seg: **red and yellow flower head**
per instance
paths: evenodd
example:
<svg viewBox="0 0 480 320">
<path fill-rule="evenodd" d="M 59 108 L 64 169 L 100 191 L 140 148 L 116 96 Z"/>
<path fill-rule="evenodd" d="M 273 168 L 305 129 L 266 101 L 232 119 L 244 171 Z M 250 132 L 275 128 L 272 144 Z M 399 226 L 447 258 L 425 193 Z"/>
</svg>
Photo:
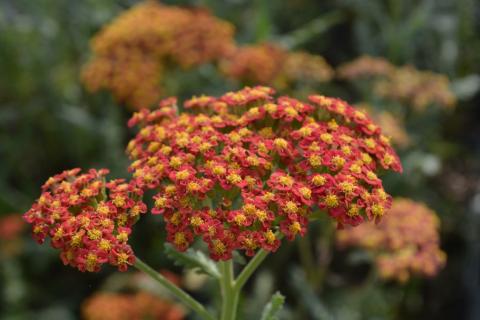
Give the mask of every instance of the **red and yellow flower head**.
<svg viewBox="0 0 480 320">
<path fill-rule="evenodd" d="M 309 96 L 309 104 L 286 96 L 275 98 L 273 89 L 266 87 L 247 87 L 237 92 L 229 92 L 220 97 L 196 97 L 184 103 L 183 112 L 177 114 L 178 107 L 175 99 L 170 98 L 162 102 L 159 109 L 153 111 L 143 110 L 135 114 L 130 121 L 130 125 L 139 125 L 140 131 L 129 144 L 127 150 L 133 162 L 130 167 L 136 184 L 139 188 L 156 190 L 153 213 L 163 215 L 166 223 L 167 238 L 178 250 L 186 250 L 197 236 L 208 244 L 212 258 L 224 260 L 231 258 L 233 250 L 243 250 L 251 256 L 260 248 L 272 251 L 277 249 L 281 234 L 291 239 L 306 232 L 308 221 L 314 211 L 323 210 L 337 221 L 339 225 L 356 225 L 366 220 L 379 220 L 390 206 L 391 198 L 384 190 L 377 173 L 384 170 L 402 171 L 398 157 L 381 131 L 364 112 L 359 111 L 342 100 L 318 95 Z"/>
<path fill-rule="evenodd" d="M 61 251 L 61 258 L 65 265 L 70 265 L 82 271 L 98 271 L 102 264 L 109 263 L 123 271 L 136 260 L 130 247 L 127 242 L 132 226 L 146 210 L 146 206 L 140 199 L 143 193 L 137 186 L 120 179 L 106 182 L 105 177 L 109 170 L 96 170 L 92 169 L 86 173 L 80 174 L 80 169 L 74 169 L 63 172 L 49 179 L 42 188 L 42 194 L 29 211 L 24 214 L 24 219 L 32 225 L 33 235 L 37 242 L 42 243 L 49 237 L 53 247 Z"/>
</svg>

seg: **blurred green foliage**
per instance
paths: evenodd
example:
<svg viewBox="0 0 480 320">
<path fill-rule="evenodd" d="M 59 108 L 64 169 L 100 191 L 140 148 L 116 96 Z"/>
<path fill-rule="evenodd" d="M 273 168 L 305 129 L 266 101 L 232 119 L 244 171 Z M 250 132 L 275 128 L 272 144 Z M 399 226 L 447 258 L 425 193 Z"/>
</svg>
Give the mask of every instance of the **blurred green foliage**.
<svg viewBox="0 0 480 320">
<path fill-rule="evenodd" d="M 301 259 L 295 245 L 289 245 L 269 260 L 249 288 L 250 295 L 243 300 L 246 318 L 259 317 L 262 309 L 258 301 L 268 302 L 276 287 L 286 295 L 286 308 L 280 313 L 284 319 L 452 319 L 480 319 L 479 261 L 480 221 L 480 119 L 478 110 L 480 79 L 480 2 L 475 0 L 409 0 L 367 1 L 357 0 L 217 1 L 171 0 L 164 3 L 206 6 L 216 15 L 233 23 L 237 29 L 237 41 L 241 43 L 276 41 L 289 47 L 322 54 L 333 67 L 364 54 L 383 56 L 397 65 L 411 64 L 419 68 L 447 74 L 460 101 L 456 109 L 448 113 L 427 113 L 408 122 L 408 131 L 418 139 L 417 147 L 402 154 L 406 175 L 387 177 L 387 189 L 395 195 L 407 196 L 426 202 L 442 216 L 443 247 L 449 255 L 447 267 L 436 280 L 415 281 L 401 287 L 372 278 L 368 266 L 361 257 L 352 262 L 345 253 L 335 252 L 321 294 L 309 287 L 306 272 L 299 267 Z M 89 39 L 106 23 L 136 2 L 131 0 L 74 1 L 62 0 L 0 0 L 0 215 L 25 212 L 39 193 L 39 187 L 51 175 L 72 167 L 109 167 L 116 177 L 126 176 L 125 143 L 132 134 L 125 125 L 130 112 L 115 103 L 108 93 L 92 95 L 86 93 L 79 82 L 81 65 L 89 58 Z M 82 301 L 95 290 L 112 270 L 105 270 L 98 274 L 81 274 L 62 266 L 55 252 L 46 246 L 38 247 L 27 235 L 21 240 L 22 252 L 14 256 L 0 255 L 0 319 L 78 319 Z M 201 93 L 214 94 L 235 88 L 238 84 L 222 79 L 210 65 L 191 72 L 176 72 L 168 76 L 167 91 L 182 97 Z M 170 266 L 162 254 L 162 236 L 157 233 L 159 221 L 148 218 L 137 226 L 142 232 L 134 239 L 139 245 L 139 253 L 155 265 Z M 346 83 L 338 81 L 324 88 L 328 93 L 358 100 Z M 428 174 L 432 163 L 441 163 L 437 173 Z"/>
</svg>

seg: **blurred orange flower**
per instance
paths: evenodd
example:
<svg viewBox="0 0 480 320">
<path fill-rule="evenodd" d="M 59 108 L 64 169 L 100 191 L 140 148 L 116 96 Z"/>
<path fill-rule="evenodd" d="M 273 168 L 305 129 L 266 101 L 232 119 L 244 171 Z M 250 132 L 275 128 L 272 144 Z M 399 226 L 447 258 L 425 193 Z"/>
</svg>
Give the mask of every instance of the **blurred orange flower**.
<svg viewBox="0 0 480 320">
<path fill-rule="evenodd" d="M 429 105 L 434 104 L 444 108 L 450 108 L 456 105 L 456 99 L 454 94 L 449 88 L 449 81 L 446 76 L 428 71 L 420 71 L 411 66 L 406 66 L 397 68 L 384 79 L 382 79 L 375 84 L 374 89 L 375 93 L 380 96 L 391 99 L 403 101 L 413 106 L 416 110 L 421 111 L 425 110 Z"/>
<path fill-rule="evenodd" d="M 82 80 L 89 91 L 93 92 L 103 89 L 110 90 L 118 101 L 125 103 L 133 108 L 150 107 L 160 99 L 162 88 L 162 79 L 166 70 L 174 66 L 178 66 L 185 69 L 216 60 L 230 52 L 234 46 L 233 37 L 234 29 L 232 25 L 211 15 L 208 11 L 201 9 L 190 9 L 173 6 L 166 6 L 154 1 L 146 1 L 135 6 L 118 17 L 95 36 L 92 41 L 91 46 L 94 54 L 90 62 L 85 65 L 82 74 Z"/>
<path fill-rule="evenodd" d="M 337 71 L 337 75 L 341 78 L 345 79 L 352 80 L 365 77 L 384 76 L 388 75 L 395 67 L 387 60 L 383 58 L 379 57 L 373 57 L 366 55 L 364 55 L 350 62 L 342 64 Z"/>
<path fill-rule="evenodd" d="M 227 59 L 222 62 L 221 68 L 224 73 L 228 76 L 246 83 L 265 84 L 273 84 L 281 72 L 281 66 L 285 63 L 287 56 L 287 52 L 282 48 L 274 44 L 266 43 L 267 44 L 244 46 L 239 48 Z"/>
<path fill-rule="evenodd" d="M 26 226 L 22 219 L 22 216 L 18 214 L 10 214 L 0 218 L 0 240 L 13 240 L 18 237 L 23 230 Z"/>
<path fill-rule="evenodd" d="M 428 71 L 421 71 L 410 65 L 396 67 L 384 58 L 367 56 L 362 56 L 352 61 L 341 65 L 337 70 L 337 75 L 341 78 L 352 81 L 367 78 L 373 79 L 373 91 L 377 96 L 403 102 L 411 106 L 418 111 L 423 111 L 427 107 L 432 104 L 445 108 L 449 108 L 455 106 L 456 102 L 456 97 L 449 87 L 450 83 L 447 76 Z"/>
<path fill-rule="evenodd" d="M 260 84 L 273 85 L 277 87 L 282 87 L 289 83 L 293 83 L 302 81 L 313 82 L 325 82 L 330 80 L 333 76 L 333 70 L 323 57 L 305 52 L 290 52 L 275 44 L 271 43 L 264 44 L 244 46 L 237 49 L 235 52 L 222 62 L 221 69 L 228 77 L 235 79 L 247 84 Z"/>
<path fill-rule="evenodd" d="M 394 279 L 404 283 L 414 274 L 426 276 L 435 276 L 446 263 L 446 254 L 439 247 L 439 219 L 433 211 L 423 204 L 407 199 L 394 199 L 392 207 L 381 222 L 376 225 L 372 223 L 366 223 L 354 228 L 343 229 L 337 232 L 337 244 L 341 247 L 358 246 L 366 249 L 374 255 L 380 276 L 386 279 Z"/>
<path fill-rule="evenodd" d="M 139 320 L 143 319 L 172 320 L 179 320 L 184 319 L 184 311 L 178 306 L 169 301 L 146 292 L 139 292 L 134 294 L 104 293 L 98 293 L 87 299 L 82 306 L 82 311 L 83 317 L 87 320 Z"/>
</svg>

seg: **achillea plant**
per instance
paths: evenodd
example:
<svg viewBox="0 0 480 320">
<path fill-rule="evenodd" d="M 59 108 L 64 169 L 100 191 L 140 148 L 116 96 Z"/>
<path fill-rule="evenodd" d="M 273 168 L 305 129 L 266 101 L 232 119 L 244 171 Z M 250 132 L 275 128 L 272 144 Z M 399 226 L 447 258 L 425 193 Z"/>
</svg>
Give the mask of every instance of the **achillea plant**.
<svg viewBox="0 0 480 320">
<path fill-rule="evenodd" d="M 268 253 L 280 247 L 282 236 L 293 241 L 297 235 L 304 235 L 309 221 L 325 214 L 336 220 L 339 226 L 360 224 L 366 220 L 379 221 L 390 207 L 391 198 L 384 190 L 378 174 L 385 170 L 402 171 L 401 164 L 389 141 L 367 115 L 341 100 L 313 94 L 307 103 L 286 96 L 275 98 L 273 89 L 266 87 L 247 87 L 237 92 L 229 92 L 220 97 L 199 96 L 184 102 L 183 112 L 179 113 L 176 98 L 163 99 L 158 110 L 150 111 L 145 109 L 135 113 L 128 125 L 141 127 L 139 133 L 128 145 L 127 151 L 133 162 L 129 167 L 134 177 L 128 182 L 122 180 L 104 181 L 105 171 L 92 170 L 80 175 L 78 170 L 67 171 L 48 180 L 40 197 L 25 215 L 25 219 L 32 224 L 34 236 L 40 243 L 50 237 L 52 246 L 60 250 L 63 262 L 84 271 L 98 271 L 101 265 L 108 262 L 123 271 L 131 264 L 154 278 L 205 319 L 214 318 L 202 305 L 133 255 L 127 241 L 133 225 L 146 208 L 142 201 L 143 191 L 155 190 L 153 213 L 163 215 L 167 240 L 179 251 L 188 255 L 189 266 L 195 261 L 194 265 L 219 281 L 222 292 L 221 319 L 235 319 L 240 290 Z M 232 255 L 235 250 L 253 257 L 235 279 Z M 197 238 L 207 244 L 209 255 L 217 264 L 190 247 Z M 177 251 L 176 258 L 183 256 Z"/>
<path fill-rule="evenodd" d="M 82 75 L 82 79 L 88 90 L 94 92 L 104 88 L 111 91 L 118 101 L 125 103 L 131 107 L 137 109 L 151 106 L 159 101 L 161 94 L 163 73 L 174 66 L 186 69 L 192 68 L 204 63 L 215 61 L 229 53 L 233 48 L 233 34 L 234 30 L 232 25 L 211 15 L 208 11 L 201 9 L 192 9 L 163 5 L 155 1 L 146 1 L 133 7 L 121 15 L 94 37 L 91 44 L 93 56 L 90 62 L 85 65 Z"/>
<path fill-rule="evenodd" d="M 285 63 L 287 56 L 287 52 L 277 45 L 266 43 L 267 44 L 255 45 L 248 45 L 237 48 L 229 57 L 222 62 L 221 69 L 224 74 L 229 77 L 247 83 L 273 84 L 280 75 L 281 73 L 281 66 Z"/>
<path fill-rule="evenodd" d="M 355 60 L 341 65 L 337 70 L 337 75 L 341 78 L 351 81 L 362 81 L 366 79 L 372 80 L 372 90 L 378 97 L 390 100 L 403 102 L 418 111 L 424 111 L 427 107 L 432 105 L 444 108 L 450 108 L 456 105 L 456 97 L 449 87 L 450 83 L 446 76 L 428 71 L 421 71 L 409 65 L 398 67 L 390 63 L 384 58 L 365 56 L 361 56 Z"/>
<path fill-rule="evenodd" d="M 290 52 L 273 43 L 267 43 L 259 45 L 249 45 L 240 47 L 232 54 L 222 62 L 221 67 L 222 72 L 227 76 L 246 84 L 257 83 L 268 85 L 285 86 L 301 82 L 320 83 L 332 80 L 334 72 L 322 56 L 310 54 L 306 52 Z"/>
<path fill-rule="evenodd" d="M 446 76 L 428 71 L 420 71 L 411 66 L 403 66 L 394 70 L 387 78 L 381 80 L 375 85 L 374 90 L 377 95 L 384 98 L 402 101 L 412 105 L 416 110 L 421 111 L 425 110 L 429 105 L 436 105 L 446 109 L 455 106 L 456 102 L 455 96 L 449 87 L 449 80 Z"/>
<path fill-rule="evenodd" d="M 328 82 L 333 78 L 334 74 L 333 68 L 330 66 L 322 56 L 316 55 L 301 51 L 293 52 L 288 54 L 287 59 L 283 68 L 283 72 L 288 82 L 308 82 L 317 83 Z"/>
<path fill-rule="evenodd" d="M 374 255 L 379 274 L 383 279 L 392 279 L 404 282 L 414 275 L 427 276 L 435 276 L 446 262 L 446 255 L 439 247 L 439 220 L 435 213 L 423 204 L 407 199 L 400 199 L 393 200 L 392 207 L 381 222 L 376 225 L 367 222 L 356 228 L 348 228 L 337 231 L 337 242 L 340 247 L 355 246 L 364 248 Z"/>
<path fill-rule="evenodd" d="M 340 78 L 350 80 L 355 80 L 361 78 L 373 77 L 380 76 L 387 76 L 391 71 L 395 69 L 395 66 L 390 63 L 389 61 L 384 58 L 378 57 L 373 57 L 366 55 L 364 55 L 350 62 L 348 62 L 340 66 L 337 70 L 337 74 Z"/>
<path fill-rule="evenodd" d="M 43 185 L 41 196 L 24 216 L 25 220 L 33 226 L 33 236 L 37 242 L 43 243 L 47 237 L 51 239 L 51 246 L 61 251 L 60 256 L 64 264 L 77 268 L 81 271 L 99 271 L 103 264 L 108 263 L 118 267 L 119 271 L 125 271 L 134 261 L 133 251 L 127 243 L 132 226 L 146 210 L 146 205 L 140 200 L 144 192 L 134 184 L 119 179 L 108 181 L 104 181 L 108 170 L 104 169 L 98 171 L 93 169 L 80 175 L 80 168 L 66 171 L 51 178 Z"/>
</svg>

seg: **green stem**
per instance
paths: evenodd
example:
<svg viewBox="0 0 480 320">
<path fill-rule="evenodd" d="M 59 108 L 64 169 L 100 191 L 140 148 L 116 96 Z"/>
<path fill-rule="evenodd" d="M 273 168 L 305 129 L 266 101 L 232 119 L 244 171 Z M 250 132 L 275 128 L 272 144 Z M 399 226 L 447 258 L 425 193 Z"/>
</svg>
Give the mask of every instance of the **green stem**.
<svg viewBox="0 0 480 320">
<path fill-rule="evenodd" d="M 326 223 L 322 231 L 322 235 L 320 241 L 320 253 L 321 255 L 319 261 L 319 266 L 317 270 L 316 280 L 313 286 L 317 292 L 322 290 L 324 281 L 330 266 L 331 258 L 332 243 L 334 235 L 335 229 L 334 225 L 331 223 Z"/>
<path fill-rule="evenodd" d="M 233 268 L 233 264 L 232 260 L 228 260 L 219 263 L 219 265 L 222 276 L 220 280 L 220 284 L 222 296 L 222 301 L 221 320 L 235 320 L 239 298 L 240 290 L 235 287 L 234 275 Z"/>
<path fill-rule="evenodd" d="M 214 320 L 214 317 L 208 313 L 208 311 L 197 301 L 187 293 L 171 282 L 162 275 L 150 267 L 137 257 L 134 265 L 136 268 L 150 276 L 176 297 L 183 303 L 197 313 L 202 319 L 207 320 Z"/>
<path fill-rule="evenodd" d="M 235 290 L 240 291 L 243 287 L 247 281 L 267 256 L 269 252 L 265 250 L 261 249 L 257 252 L 257 253 L 249 262 L 245 267 L 237 278 L 235 282 Z"/>
<path fill-rule="evenodd" d="M 310 247 L 310 238 L 307 233 L 304 237 L 297 239 L 297 244 L 299 253 L 300 261 L 303 267 L 306 272 L 306 277 L 310 283 L 317 283 L 317 271 L 318 263 L 317 263 Z"/>
<path fill-rule="evenodd" d="M 257 253 L 248 263 L 242 271 L 235 281 L 235 290 L 240 291 L 251 276 L 267 256 L 269 252 L 261 248 Z M 282 240 L 283 235 L 278 232 L 274 234 L 278 240 Z"/>
</svg>

